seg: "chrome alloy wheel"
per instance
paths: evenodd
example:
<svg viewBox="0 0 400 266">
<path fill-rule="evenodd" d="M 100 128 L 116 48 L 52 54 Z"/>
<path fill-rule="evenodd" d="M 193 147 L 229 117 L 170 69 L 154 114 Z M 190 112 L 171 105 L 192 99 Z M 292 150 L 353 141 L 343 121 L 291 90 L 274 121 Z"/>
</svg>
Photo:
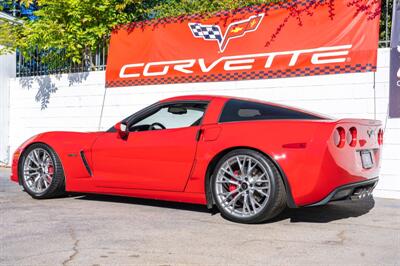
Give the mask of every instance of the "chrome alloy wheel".
<svg viewBox="0 0 400 266">
<path fill-rule="evenodd" d="M 25 183 L 28 189 L 35 193 L 43 193 L 48 189 L 52 182 L 54 174 L 54 164 L 53 160 L 48 151 L 44 149 L 40 148 L 36 148 L 28 153 L 24 162 L 23 171 L 23 175 Z"/>
<path fill-rule="evenodd" d="M 271 177 L 269 172 L 259 160 L 251 156 L 245 155 L 237 155 L 226 160 L 222 165 L 218 171 L 215 184 L 214 183 L 218 201 L 223 208 L 234 216 L 244 218 L 251 217 L 262 211 L 269 199 L 271 188 Z"/>
</svg>

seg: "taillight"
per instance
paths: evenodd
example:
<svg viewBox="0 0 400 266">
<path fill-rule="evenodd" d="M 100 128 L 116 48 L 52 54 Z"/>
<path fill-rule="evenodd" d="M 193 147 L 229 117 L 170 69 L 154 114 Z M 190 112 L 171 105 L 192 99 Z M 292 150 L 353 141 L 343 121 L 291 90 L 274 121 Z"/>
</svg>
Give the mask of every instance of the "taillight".
<svg viewBox="0 0 400 266">
<path fill-rule="evenodd" d="M 344 128 L 340 127 L 337 127 L 335 131 L 333 136 L 333 140 L 335 145 L 340 148 L 344 147 L 345 143 L 345 138 L 346 136 Z"/>
<path fill-rule="evenodd" d="M 383 137 L 384 133 L 382 129 L 379 129 L 378 134 L 378 144 L 381 145 L 383 144 Z"/>
<path fill-rule="evenodd" d="M 355 147 L 357 143 L 357 129 L 355 127 L 351 127 L 348 132 L 347 137 L 347 142 L 351 147 Z"/>
</svg>

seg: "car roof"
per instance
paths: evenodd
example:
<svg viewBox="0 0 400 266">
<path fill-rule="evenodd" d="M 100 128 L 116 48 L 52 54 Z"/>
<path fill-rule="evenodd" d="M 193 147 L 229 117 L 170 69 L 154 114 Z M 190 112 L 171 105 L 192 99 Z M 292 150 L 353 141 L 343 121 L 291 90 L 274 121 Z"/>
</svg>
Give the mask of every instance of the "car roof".
<svg viewBox="0 0 400 266">
<path fill-rule="evenodd" d="M 316 112 L 313 112 L 299 108 L 294 107 L 276 103 L 266 101 L 252 98 L 236 97 L 232 96 L 212 95 L 185 95 L 181 96 L 177 96 L 165 99 L 159 102 L 164 103 L 176 101 L 210 101 L 214 99 L 222 99 L 227 100 L 234 99 L 260 103 L 267 104 L 275 106 L 279 106 L 285 108 L 306 113 L 328 119 L 332 119 L 333 118 Z"/>
<path fill-rule="evenodd" d="M 233 96 L 215 95 L 184 95 L 182 96 L 177 96 L 161 100 L 161 102 L 182 101 L 210 101 L 213 99 L 222 99 L 226 100 L 233 99 L 249 101 L 267 103 L 274 104 L 266 101 L 251 98 L 237 97 Z"/>
<path fill-rule="evenodd" d="M 181 101 L 209 101 L 215 98 L 223 98 L 228 99 L 232 97 L 227 97 L 212 95 L 184 95 L 182 96 L 177 96 L 161 100 L 161 102 Z"/>
</svg>

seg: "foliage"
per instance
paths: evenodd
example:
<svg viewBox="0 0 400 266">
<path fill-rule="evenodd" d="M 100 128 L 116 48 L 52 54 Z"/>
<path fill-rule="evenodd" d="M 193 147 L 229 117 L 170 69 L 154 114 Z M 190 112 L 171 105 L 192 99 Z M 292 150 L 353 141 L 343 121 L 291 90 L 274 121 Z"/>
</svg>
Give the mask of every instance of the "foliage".
<svg viewBox="0 0 400 266">
<path fill-rule="evenodd" d="M 24 23 L 18 24 L 8 22 L 0 24 L 0 44 L 8 45 L 7 51 L 18 49 L 26 56 L 35 56 L 36 47 L 40 51 L 46 51 L 45 55 L 41 54 L 45 61 L 52 62 L 55 57 L 59 58 L 60 51 L 62 51 L 64 59 L 70 59 L 74 62 L 81 62 L 83 54 L 87 57 L 102 43 L 107 39 L 111 29 L 117 25 L 137 20 L 143 12 L 140 0 L 38 0 L 37 3 L 40 9 L 34 13 L 39 19 L 33 20 L 22 19 Z M 24 4 L 28 5 L 33 0 L 26 0 Z"/>
<path fill-rule="evenodd" d="M 391 0 L 390 1 L 382 0 L 382 11 L 380 23 L 380 40 L 389 41 L 391 34 L 392 15 L 393 5 L 393 1 Z M 390 44 L 388 43 L 387 43 L 383 45 L 385 46 Z"/>
<path fill-rule="evenodd" d="M 179 1 L 173 0 L 165 1 L 157 1 L 161 3 L 156 4 L 152 11 L 158 18 L 177 16 L 195 13 L 199 14 L 210 13 L 223 10 L 231 10 L 247 6 L 258 4 L 275 2 L 279 2 L 279 0 L 268 0 L 270 1 L 262 0 L 222 0 L 224 1 L 206 0 L 199 1 L 193 0 L 177 0 Z"/>
</svg>

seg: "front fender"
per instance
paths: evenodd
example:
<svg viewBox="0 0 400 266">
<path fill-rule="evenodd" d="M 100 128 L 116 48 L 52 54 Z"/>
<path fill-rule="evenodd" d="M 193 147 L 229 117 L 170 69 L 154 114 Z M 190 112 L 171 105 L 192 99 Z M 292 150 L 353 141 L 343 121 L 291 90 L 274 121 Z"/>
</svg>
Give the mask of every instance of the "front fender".
<svg viewBox="0 0 400 266">
<path fill-rule="evenodd" d="M 91 161 L 91 147 L 92 145 L 99 135 L 103 134 L 103 132 L 86 133 L 72 132 L 48 132 L 39 134 L 25 141 L 14 153 L 12 161 L 12 171 L 11 180 L 15 182 L 19 182 L 18 174 L 20 159 L 29 146 L 35 143 L 42 143 L 48 145 L 58 156 L 63 166 L 66 184 L 66 190 L 68 190 L 70 186 L 77 182 L 83 178 L 88 179 L 90 176 L 84 164 L 80 154 L 82 150 L 85 154 L 90 167 Z"/>
</svg>

